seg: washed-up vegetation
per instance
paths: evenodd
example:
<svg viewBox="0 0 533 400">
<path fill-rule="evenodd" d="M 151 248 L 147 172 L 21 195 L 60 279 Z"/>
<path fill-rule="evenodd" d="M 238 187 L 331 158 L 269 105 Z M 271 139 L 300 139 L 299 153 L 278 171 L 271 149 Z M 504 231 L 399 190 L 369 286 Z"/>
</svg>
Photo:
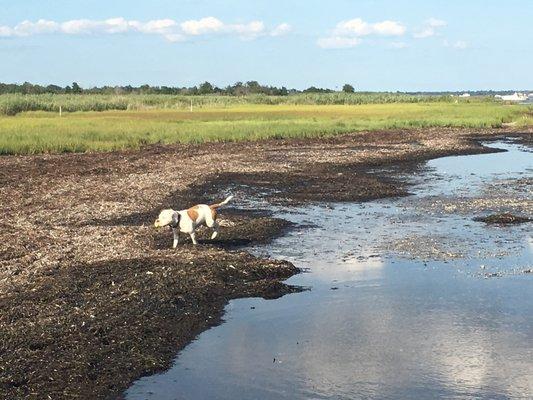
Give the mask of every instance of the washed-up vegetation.
<svg viewBox="0 0 533 400">
<path fill-rule="evenodd" d="M 490 224 L 517 224 L 524 223 L 533 221 L 530 218 L 522 216 L 509 213 L 502 213 L 498 214 L 494 214 L 481 217 L 475 217 L 473 221 L 484 222 Z"/>
<path fill-rule="evenodd" d="M 507 123 L 531 124 L 531 108 L 516 105 L 511 106 L 493 102 L 469 100 L 456 103 L 447 101 L 397 102 L 403 98 L 378 94 L 368 95 L 334 93 L 330 94 L 304 94 L 296 96 L 252 96 L 246 97 L 210 96 L 166 96 L 162 95 L 140 96 L 133 95 L 120 97 L 93 95 L 0 95 L 0 103 L 6 103 L 10 97 L 29 104 L 22 109 L 46 109 L 43 111 L 7 112 L 15 116 L 0 116 L 0 154 L 23 154 L 98 151 L 107 151 L 141 147 L 148 144 L 199 143 L 210 141 L 235 141 L 274 138 L 319 137 L 368 130 L 444 127 L 484 128 L 501 126 Z M 366 104 L 327 104 L 338 102 L 354 103 L 358 100 Z M 58 112 L 60 104 L 62 108 L 62 117 Z"/>
</svg>

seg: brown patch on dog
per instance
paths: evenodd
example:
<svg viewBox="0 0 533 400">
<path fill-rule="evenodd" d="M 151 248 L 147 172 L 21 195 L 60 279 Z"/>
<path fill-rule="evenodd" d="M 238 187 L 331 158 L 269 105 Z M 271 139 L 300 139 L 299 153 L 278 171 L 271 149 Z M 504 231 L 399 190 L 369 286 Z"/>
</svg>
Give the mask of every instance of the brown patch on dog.
<svg viewBox="0 0 533 400">
<path fill-rule="evenodd" d="M 188 215 L 191 220 L 195 221 L 197 220 L 199 215 L 197 211 L 198 207 L 199 206 L 195 206 L 188 209 L 187 212 Z"/>
<path fill-rule="evenodd" d="M 210 210 L 211 210 L 212 218 L 212 219 L 216 221 L 217 217 L 217 213 L 216 209 L 211 207 Z"/>
</svg>

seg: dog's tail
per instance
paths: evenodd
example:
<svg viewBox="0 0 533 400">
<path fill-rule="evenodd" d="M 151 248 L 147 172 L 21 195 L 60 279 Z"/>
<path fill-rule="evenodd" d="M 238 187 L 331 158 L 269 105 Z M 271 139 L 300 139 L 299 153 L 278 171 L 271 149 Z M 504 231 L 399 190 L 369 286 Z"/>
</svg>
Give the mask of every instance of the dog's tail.
<svg viewBox="0 0 533 400">
<path fill-rule="evenodd" d="M 210 205 L 210 208 L 215 209 L 223 206 L 230 202 L 233 198 L 233 195 L 229 195 L 225 200 L 221 202 L 216 204 Z"/>
</svg>

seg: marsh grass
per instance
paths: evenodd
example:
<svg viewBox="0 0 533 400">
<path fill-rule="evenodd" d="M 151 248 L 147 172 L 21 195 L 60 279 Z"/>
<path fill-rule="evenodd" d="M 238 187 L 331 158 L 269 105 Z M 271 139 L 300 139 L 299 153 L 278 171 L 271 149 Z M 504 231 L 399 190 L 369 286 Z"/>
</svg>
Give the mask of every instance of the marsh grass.
<svg viewBox="0 0 533 400">
<path fill-rule="evenodd" d="M 249 95 L 243 96 L 206 95 L 200 96 L 170 95 L 152 95 L 132 94 L 128 95 L 70 94 L 44 94 L 36 95 L 10 94 L 0 95 L 0 115 L 15 115 L 21 112 L 38 111 L 58 112 L 60 105 L 65 112 L 88 111 L 160 109 L 188 109 L 192 101 L 194 108 L 212 107 L 219 108 L 250 104 L 271 105 L 347 105 L 370 104 L 400 103 L 439 102 L 451 102 L 455 99 L 448 96 L 410 95 L 398 93 L 332 93 L 326 94 L 304 93 L 285 96 Z M 470 101 L 465 99 L 459 99 L 463 101 Z"/>
<path fill-rule="evenodd" d="M 515 120 L 516 124 L 516 125 L 525 127 L 528 126 L 533 126 L 533 107 L 532 105 L 528 105 L 526 109 L 525 109 L 523 113 L 521 113 L 520 117 Z"/>
<path fill-rule="evenodd" d="M 531 123 L 528 107 L 503 105 L 499 103 L 478 101 L 454 103 L 442 102 L 369 104 L 357 105 L 279 105 L 251 104 L 217 106 L 211 105 L 191 111 L 176 109 L 148 109 L 94 112 L 67 112 L 60 118 L 57 113 L 40 111 L 19 113 L 14 116 L 0 116 L 0 154 L 19 154 L 103 151 L 137 148 L 153 143 L 199 143 L 209 141 L 230 141 L 257 140 L 269 138 L 318 137 L 367 130 L 375 130 L 399 128 L 448 127 L 466 127 L 470 128 L 497 127 L 510 122 Z"/>
</svg>

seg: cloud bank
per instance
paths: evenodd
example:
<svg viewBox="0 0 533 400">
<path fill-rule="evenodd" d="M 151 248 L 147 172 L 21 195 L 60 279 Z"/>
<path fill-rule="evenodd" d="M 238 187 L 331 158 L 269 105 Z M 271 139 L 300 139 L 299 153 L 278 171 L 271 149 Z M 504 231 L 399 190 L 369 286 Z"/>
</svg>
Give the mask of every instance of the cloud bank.
<svg viewBox="0 0 533 400">
<path fill-rule="evenodd" d="M 281 23 L 272 27 L 267 27 L 263 21 L 257 20 L 241 23 L 227 23 L 213 16 L 209 16 L 204 18 L 181 21 L 177 21 L 173 19 L 159 19 L 146 21 L 130 20 L 120 17 L 102 20 L 82 19 L 76 19 L 63 22 L 42 19 L 35 21 L 26 20 L 14 26 L 0 26 L 0 38 L 12 38 L 56 34 L 77 36 L 92 35 L 138 34 L 159 36 L 170 42 L 181 42 L 201 37 L 229 36 L 238 38 L 242 40 L 252 40 L 262 37 L 279 37 L 289 34 L 292 30 L 292 26 L 287 23 Z M 318 47 L 325 49 L 348 49 L 356 47 L 368 38 L 392 38 L 392 42 L 387 44 L 389 48 L 403 49 L 409 46 L 404 37 L 408 31 L 407 27 L 400 22 L 392 20 L 386 20 L 375 22 L 368 22 L 360 18 L 354 18 L 338 22 L 327 34 L 317 39 L 316 43 Z M 447 22 L 436 18 L 429 18 L 415 30 L 409 29 L 411 36 L 416 39 L 423 39 L 439 35 L 439 30 L 447 26 Z M 444 41 L 443 46 L 451 48 L 464 49 L 469 45 L 463 41 L 451 43 Z"/>
<path fill-rule="evenodd" d="M 322 48 L 349 48 L 354 47 L 362 42 L 362 37 L 371 36 L 394 37 L 403 36 L 406 32 L 406 27 L 399 22 L 390 20 L 372 23 L 367 22 L 359 18 L 342 21 L 336 25 L 329 36 L 317 39 L 317 45 Z"/>
<path fill-rule="evenodd" d="M 270 33 L 270 35 L 275 37 L 278 36 L 282 36 L 287 34 L 291 32 L 292 30 L 292 26 L 286 23 L 282 23 L 274 28 Z"/>
<path fill-rule="evenodd" d="M 59 22 L 41 19 L 35 22 L 29 21 L 24 21 L 12 27 L 6 26 L 0 26 L 0 37 L 25 37 L 48 34 L 81 35 L 106 35 L 131 33 L 157 35 L 162 37 L 171 42 L 184 41 L 190 38 L 211 35 L 232 35 L 244 40 L 251 40 L 263 36 L 281 36 L 289 33 L 292 29 L 289 24 L 283 23 L 269 30 L 262 21 L 254 21 L 238 24 L 228 24 L 214 17 L 206 17 L 201 19 L 179 22 L 172 19 L 160 19 L 143 22 L 135 20 L 129 20 L 119 17 L 103 20 L 79 19 Z"/>
</svg>

